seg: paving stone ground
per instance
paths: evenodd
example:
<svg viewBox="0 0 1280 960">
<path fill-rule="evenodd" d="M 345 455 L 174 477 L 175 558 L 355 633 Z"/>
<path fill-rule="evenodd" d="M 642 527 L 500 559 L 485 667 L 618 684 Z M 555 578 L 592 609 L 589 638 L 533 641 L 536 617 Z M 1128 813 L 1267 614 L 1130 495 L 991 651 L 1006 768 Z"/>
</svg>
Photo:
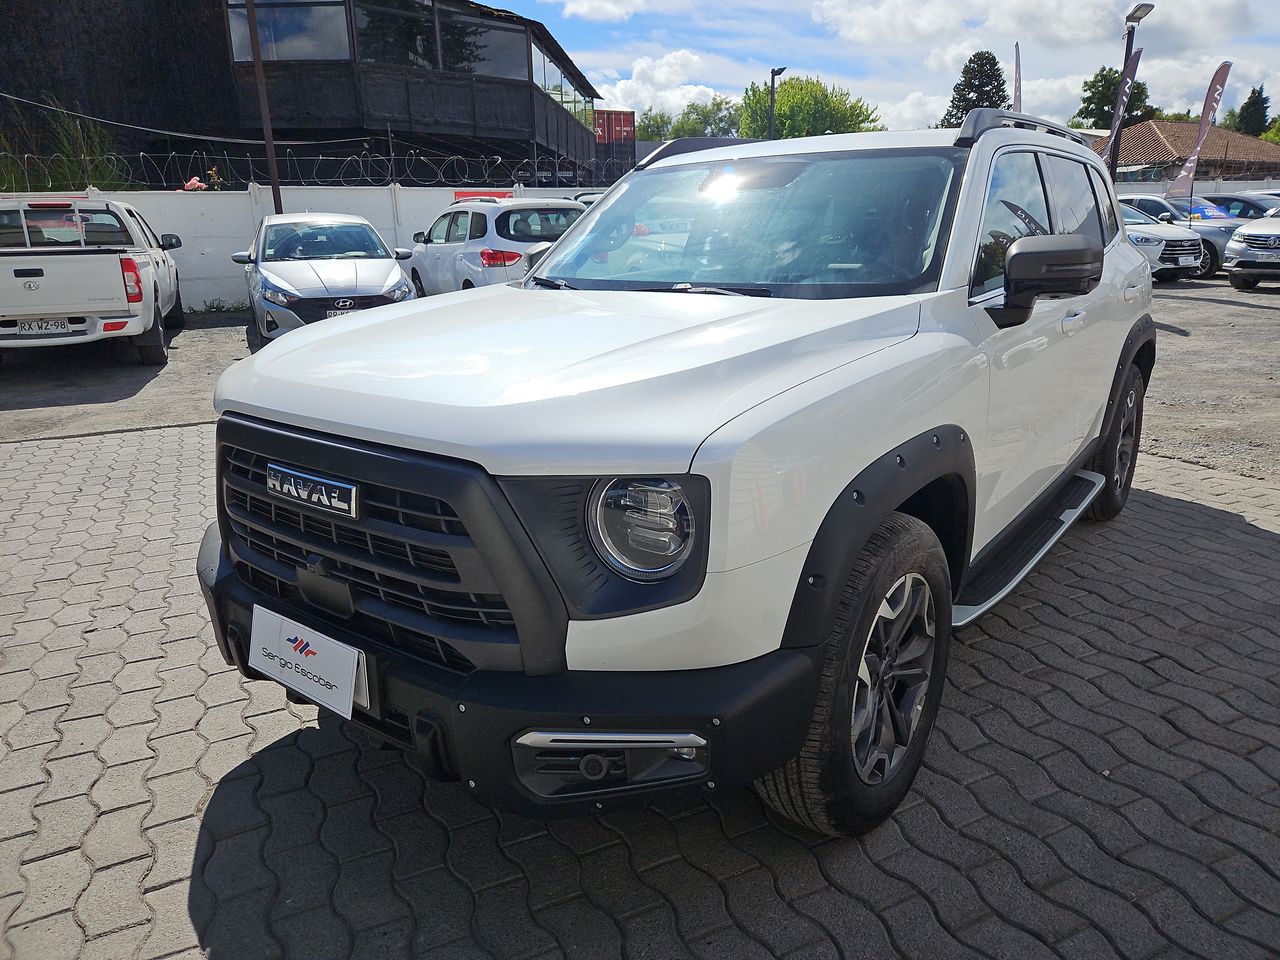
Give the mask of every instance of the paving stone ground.
<svg viewBox="0 0 1280 960">
<path fill-rule="evenodd" d="M 771 816 L 750 792 L 549 824 L 493 813 L 456 786 L 430 783 L 340 721 L 288 703 L 277 685 L 244 682 L 217 656 L 192 568 L 196 547 L 212 512 L 211 427 L 202 426 L 0 445 L 0 958 L 259 957 L 653 958 L 714 957 L 1267 958 L 1280 949 L 1280 487 L 1170 460 L 1144 457 L 1127 511 L 1111 524 L 1076 528 L 1017 592 L 954 645 L 944 708 L 916 789 L 890 822 L 857 842 L 819 838 Z"/>
</svg>

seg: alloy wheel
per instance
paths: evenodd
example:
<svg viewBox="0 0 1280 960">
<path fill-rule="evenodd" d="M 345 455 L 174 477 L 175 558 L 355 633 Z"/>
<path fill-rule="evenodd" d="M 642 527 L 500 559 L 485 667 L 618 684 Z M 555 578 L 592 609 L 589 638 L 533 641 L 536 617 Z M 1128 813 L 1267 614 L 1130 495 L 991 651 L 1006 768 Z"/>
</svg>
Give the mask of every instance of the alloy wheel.
<svg viewBox="0 0 1280 960">
<path fill-rule="evenodd" d="M 1125 398 L 1121 416 L 1121 426 L 1115 461 L 1116 466 L 1113 480 L 1117 490 L 1122 490 L 1133 466 L 1136 440 L 1137 408 L 1137 390 L 1132 386 Z"/>
<path fill-rule="evenodd" d="M 882 598 L 864 647 L 854 691 L 852 717 L 852 745 L 854 765 L 863 782 L 874 785 L 885 782 L 896 772 L 907 752 L 922 715 L 932 673 L 936 631 L 934 599 L 927 581 L 918 573 L 910 573 L 899 579 Z"/>
</svg>

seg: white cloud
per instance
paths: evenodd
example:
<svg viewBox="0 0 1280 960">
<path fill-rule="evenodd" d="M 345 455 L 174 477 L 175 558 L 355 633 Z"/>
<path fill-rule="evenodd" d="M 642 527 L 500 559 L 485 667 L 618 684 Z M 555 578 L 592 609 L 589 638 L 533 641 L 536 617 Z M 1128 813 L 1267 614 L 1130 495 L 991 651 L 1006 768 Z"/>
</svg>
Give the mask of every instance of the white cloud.
<svg viewBox="0 0 1280 960">
<path fill-rule="evenodd" d="M 946 45 L 931 49 L 924 62 L 927 69 L 931 71 L 958 76 L 963 66 L 973 53 L 984 48 L 982 41 L 973 36 L 967 36 Z"/>
<path fill-rule="evenodd" d="M 957 0 L 815 0 L 811 9 L 814 20 L 833 28 L 843 39 L 860 43 L 879 43 L 887 41 L 897 44 L 955 34 L 965 28 L 962 3 Z"/>
<path fill-rule="evenodd" d="M 684 0 L 538 0 L 542 3 L 557 3 L 561 8 L 562 15 L 567 18 L 575 17 L 592 21 L 616 22 L 629 20 L 632 16 L 643 13 L 669 12 L 686 6 Z"/>
<path fill-rule="evenodd" d="M 707 66 L 702 55 L 687 49 L 679 49 L 665 54 L 660 57 L 642 56 L 634 60 L 629 76 L 616 81 L 597 85 L 602 96 L 601 107 L 613 109 L 631 109 L 639 112 L 649 107 L 677 114 L 690 102 L 708 102 L 717 91 L 710 85 L 689 82 L 707 74 Z"/>
<path fill-rule="evenodd" d="M 937 124 L 947 108 L 950 99 L 949 95 L 927 95 L 919 91 L 914 91 L 896 103 L 881 104 L 878 111 L 883 124 L 891 130 L 923 129 Z"/>
</svg>

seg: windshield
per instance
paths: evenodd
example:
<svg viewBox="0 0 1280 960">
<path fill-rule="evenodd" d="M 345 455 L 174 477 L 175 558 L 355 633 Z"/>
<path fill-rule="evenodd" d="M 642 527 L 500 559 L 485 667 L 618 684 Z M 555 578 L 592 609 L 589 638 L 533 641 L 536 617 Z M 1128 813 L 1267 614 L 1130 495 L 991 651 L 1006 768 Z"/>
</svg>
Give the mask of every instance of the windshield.
<svg viewBox="0 0 1280 960">
<path fill-rule="evenodd" d="M 1165 198 L 1176 209 L 1182 218 L 1194 220 L 1203 219 L 1225 219 L 1229 217 L 1226 211 L 1204 198 L 1194 196 L 1190 198 Z"/>
<path fill-rule="evenodd" d="M 1140 211 L 1134 208 L 1122 203 L 1121 208 L 1124 222 L 1127 224 L 1154 224 L 1159 223 L 1155 219 Z"/>
<path fill-rule="evenodd" d="M 913 293 L 936 288 L 956 195 L 967 151 L 941 148 L 852 151 L 690 163 L 637 171 L 597 202 L 543 262 L 533 282 L 591 289 L 751 292 L 782 297 L 821 299 Z"/>
<path fill-rule="evenodd" d="M 374 230 L 365 223 L 282 223 L 270 225 L 267 230 L 261 259 L 266 262 L 289 260 L 376 258 L 389 259 L 391 255 Z"/>
<path fill-rule="evenodd" d="M 519 242 L 536 242 L 557 240 L 584 212 L 576 207 L 546 207 L 542 208 L 519 208 L 500 214 L 496 220 L 495 228 L 498 235 L 506 239 Z"/>
</svg>

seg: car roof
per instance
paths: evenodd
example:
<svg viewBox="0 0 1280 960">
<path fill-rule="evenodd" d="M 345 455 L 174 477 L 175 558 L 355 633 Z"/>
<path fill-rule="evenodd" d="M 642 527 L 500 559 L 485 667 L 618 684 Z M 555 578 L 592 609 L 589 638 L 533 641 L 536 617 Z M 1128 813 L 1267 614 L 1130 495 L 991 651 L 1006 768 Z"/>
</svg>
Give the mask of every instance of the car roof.
<svg viewBox="0 0 1280 960">
<path fill-rule="evenodd" d="M 369 225 L 369 221 L 365 218 L 356 215 L 318 212 L 271 214 L 264 217 L 264 223 L 271 224 L 299 223 L 314 224 L 339 224 L 348 223 Z"/>
<path fill-rule="evenodd" d="M 575 200 L 559 197 L 525 198 L 468 198 L 456 201 L 450 205 L 450 209 L 474 208 L 479 211 L 555 207 L 560 206 L 566 209 L 585 209 L 584 205 Z"/>
</svg>

